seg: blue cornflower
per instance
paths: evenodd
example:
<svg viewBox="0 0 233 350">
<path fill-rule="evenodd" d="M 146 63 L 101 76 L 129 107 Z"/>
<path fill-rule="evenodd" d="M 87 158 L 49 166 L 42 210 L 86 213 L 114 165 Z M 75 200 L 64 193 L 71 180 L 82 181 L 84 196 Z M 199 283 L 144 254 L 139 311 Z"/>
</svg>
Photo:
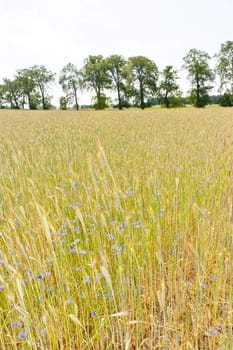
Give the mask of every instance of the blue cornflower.
<svg viewBox="0 0 233 350">
<path fill-rule="evenodd" d="M 38 274 L 36 277 L 36 279 L 43 279 L 44 278 L 43 274 Z"/>
<path fill-rule="evenodd" d="M 76 243 L 80 243 L 80 239 L 78 238 L 71 243 L 69 244 L 72 246 L 76 244 Z"/>
<path fill-rule="evenodd" d="M 134 223 L 136 229 L 137 227 L 137 229 L 141 227 L 140 222 L 138 221 L 135 221 Z"/>
<path fill-rule="evenodd" d="M 213 281 L 217 280 L 217 276 L 213 274 L 210 276 L 211 281 L 212 280 Z"/>
<path fill-rule="evenodd" d="M 69 305 L 73 303 L 73 300 L 71 299 L 69 300 L 68 301 L 67 299 L 66 304 Z"/>
<path fill-rule="evenodd" d="M 21 339 L 25 338 L 26 335 L 25 332 L 19 332 L 18 334 L 18 338 Z"/>
<path fill-rule="evenodd" d="M 14 320 L 14 322 L 13 320 L 11 324 L 12 328 L 16 328 L 19 327 L 20 323 L 18 320 Z"/>
<path fill-rule="evenodd" d="M 5 287 L 3 284 L 1 285 L 0 286 L 0 291 L 3 291 Z"/>
<path fill-rule="evenodd" d="M 85 283 L 90 283 L 91 279 L 90 281 L 90 276 L 89 275 L 85 275 L 84 278 L 83 278 Z"/>
<path fill-rule="evenodd" d="M 80 254 L 83 255 L 84 255 L 88 252 L 85 250 L 80 250 Z"/>
<path fill-rule="evenodd" d="M 97 311 L 93 311 L 92 314 L 93 318 L 94 317 L 98 316 L 98 312 Z"/>
<path fill-rule="evenodd" d="M 213 328 L 211 328 L 210 331 L 210 336 L 214 336 L 217 335 L 217 331 Z"/>
<path fill-rule="evenodd" d="M 224 329 L 224 325 L 223 324 L 219 324 L 217 327 L 219 331 L 220 329 L 220 331 Z"/>
<path fill-rule="evenodd" d="M 47 333 L 46 328 L 45 330 L 44 328 L 40 330 L 40 334 L 43 335 Z"/>
</svg>

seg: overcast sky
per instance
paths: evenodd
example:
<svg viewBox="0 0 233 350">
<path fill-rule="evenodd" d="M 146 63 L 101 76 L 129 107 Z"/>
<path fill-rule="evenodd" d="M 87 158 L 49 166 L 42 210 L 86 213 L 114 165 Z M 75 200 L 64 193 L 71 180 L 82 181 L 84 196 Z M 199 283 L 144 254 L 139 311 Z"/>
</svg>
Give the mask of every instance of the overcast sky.
<svg viewBox="0 0 233 350">
<path fill-rule="evenodd" d="M 143 55 L 155 61 L 161 71 L 169 63 L 179 70 L 182 64 L 182 58 L 190 48 L 205 50 L 211 55 L 218 51 L 222 42 L 233 39 L 233 0 L 118 0 L 67 0 L 63 1 L 55 0 L 0 0 L 0 21 L 1 43 L 0 68 L 0 78 L 7 77 L 11 78 L 17 69 L 26 68 L 35 64 L 43 65 L 55 72 L 59 72 L 62 66 L 70 62 L 81 68 L 84 59 L 90 54 L 101 54 L 105 56 L 116 53 L 121 54 L 126 58 L 133 55 Z M 183 91 L 188 87 L 181 73 L 180 85 Z M 80 103 L 88 103 L 88 96 L 81 96 Z"/>
</svg>

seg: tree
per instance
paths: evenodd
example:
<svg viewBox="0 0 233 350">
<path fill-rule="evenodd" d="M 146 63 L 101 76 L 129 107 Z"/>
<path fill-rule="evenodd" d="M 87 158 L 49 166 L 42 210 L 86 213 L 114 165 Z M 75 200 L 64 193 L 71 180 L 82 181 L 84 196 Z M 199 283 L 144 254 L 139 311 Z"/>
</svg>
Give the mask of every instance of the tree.
<svg viewBox="0 0 233 350">
<path fill-rule="evenodd" d="M 29 109 L 33 110 L 38 108 L 40 101 L 40 97 L 36 91 L 36 84 L 32 76 L 31 71 L 30 69 L 21 69 L 17 71 L 16 77 L 18 81 L 20 84 L 22 91 L 22 93 L 26 96 Z"/>
<path fill-rule="evenodd" d="M 2 83 L 0 86 L 0 109 L 4 108 L 5 106 L 4 107 L 5 97 L 4 86 Z"/>
<path fill-rule="evenodd" d="M 27 73 L 30 78 L 31 79 L 32 79 L 35 85 L 35 87 L 40 96 L 42 107 L 45 111 L 45 109 L 49 109 L 51 107 L 51 103 L 50 102 L 51 98 L 48 94 L 48 89 L 51 83 L 54 82 L 55 78 L 55 73 L 52 72 L 42 65 L 42 66 L 35 65 L 32 67 L 27 69 Z"/>
<path fill-rule="evenodd" d="M 61 96 L 60 99 L 60 110 L 67 110 L 67 108 L 68 102 L 66 97 L 65 96 Z"/>
<path fill-rule="evenodd" d="M 110 55 L 106 60 L 106 66 L 111 78 L 111 85 L 115 88 L 117 92 L 118 102 L 118 107 L 121 111 L 122 107 L 122 97 L 124 88 L 124 84 L 123 82 L 124 78 L 123 76 L 124 66 L 126 62 L 124 58 L 122 56 L 118 55 Z"/>
<path fill-rule="evenodd" d="M 104 93 L 104 89 L 107 89 L 111 87 L 111 80 L 107 68 L 106 62 L 102 55 L 95 56 L 91 55 L 85 59 L 83 68 L 81 72 L 82 78 L 82 86 L 87 89 L 94 90 L 96 95 L 96 99 L 95 108 L 98 109 L 104 109 L 105 103 L 104 99 L 107 99 Z"/>
<path fill-rule="evenodd" d="M 74 65 L 75 64 L 69 63 L 67 65 L 62 68 L 59 79 L 59 83 L 61 86 L 63 91 L 66 95 L 66 101 L 72 103 L 74 102 L 74 104 L 77 111 L 79 108 L 77 93 L 78 90 L 80 86 L 80 74 L 77 69 L 78 68 Z"/>
<path fill-rule="evenodd" d="M 5 78 L 2 80 L 4 81 L 4 85 L 2 86 L 2 90 L 4 94 L 6 102 L 10 103 L 10 107 L 13 109 L 17 109 L 24 108 L 25 102 L 25 97 L 23 93 L 22 88 L 20 81 L 16 78 L 17 79 L 12 80 Z"/>
<path fill-rule="evenodd" d="M 233 41 L 226 41 L 225 43 L 221 45 L 221 48 L 219 52 L 215 56 L 217 59 L 217 63 L 216 70 L 220 78 L 221 85 L 220 88 L 221 90 L 224 86 L 225 87 L 227 88 L 227 92 L 233 95 Z"/>
<path fill-rule="evenodd" d="M 207 84 L 214 80 L 214 76 L 212 70 L 210 69 L 208 61 L 210 60 L 210 56 L 206 52 L 199 50 L 195 49 L 191 49 L 186 55 L 183 59 L 184 63 L 183 68 L 188 71 L 188 77 L 191 83 L 192 87 L 190 94 L 190 101 L 197 107 L 203 107 L 209 103 L 209 96 L 208 91 L 213 87 Z"/>
<path fill-rule="evenodd" d="M 162 79 L 159 85 L 159 95 L 161 103 L 165 105 L 167 109 L 168 108 L 171 107 L 176 99 L 175 98 L 180 94 L 179 89 L 177 82 L 176 82 L 178 78 L 176 69 L 175 71 L 172 66 L 166 66 L 161 74 L 162 75 Z"/>
<path fill-rule="evenodd" d="M 224 107 L 232 107 L 233 105 L 233 94 L 226 92 L 222 95 L 224 96 L 221 96 L 219 100 L 219 104 Z"/>
<path fill-rule="evenodd" d="M 155 63 L 151 60 L 146 57 L 142 56 L 135 56 L 129 58 L 126 68 L 126 75 L 129 81 L 129 85 L 133 83 L 134 89 L 135 96 L 139 101 L 141 109 L 145 109 L 145 97 L 152 95 L 156 92 L 157 88 L 158 73 L 158 69 Z"/>
</svg>

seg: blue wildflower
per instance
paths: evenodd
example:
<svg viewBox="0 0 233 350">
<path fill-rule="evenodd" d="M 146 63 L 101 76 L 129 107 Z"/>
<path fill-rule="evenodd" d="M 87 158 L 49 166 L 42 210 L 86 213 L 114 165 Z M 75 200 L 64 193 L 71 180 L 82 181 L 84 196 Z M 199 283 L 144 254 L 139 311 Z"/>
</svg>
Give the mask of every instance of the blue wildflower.
<svg viewBox="0 0 233 350">
<path fill-rule="evenodd" d="M 224 325 L 223 324 L 219 324 L 217 327 L 219 331 L 220 329 L 220 331 L 224 329 Z"/>
<path fill-rule="evenodd" d="M 18 335 L 19 340 L 20 339 L 24 339 L 26 335 L 25 332 L 19 332 Z"/>
<path fill-rule="evenodd" d="M 217 331 L 213 328 L 211 328 L 210 331 L 210 336 L 214 336 L 217 335 Z"/>
<path fill-rule="evenodd" d="M 212 280 L 213 281 L 217 280 L 217 276 L 213 274 L 210 276 L 211 281 Z"/>
<path fill-rule="evenodd" d="M 12 328 L 16 328 L 19 327 L 20 323 L 18 320 L 14 320 L 13 322 L 12 320 L 11 326 Z"/>
</svg>

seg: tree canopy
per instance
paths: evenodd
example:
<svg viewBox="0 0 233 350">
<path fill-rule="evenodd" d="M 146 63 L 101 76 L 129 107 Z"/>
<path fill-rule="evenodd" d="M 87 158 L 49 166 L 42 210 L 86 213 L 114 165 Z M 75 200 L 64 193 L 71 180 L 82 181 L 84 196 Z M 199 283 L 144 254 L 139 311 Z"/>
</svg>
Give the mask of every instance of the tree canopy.
<svg viewBox="0 0 233 350">
<path fill-rule="evenodd" d="M 233 41 L 227 41 L 221 45 L 220 51 L 216 54 L 217 60 L 217 65 L 216 70 L 220 78 L 221 85 L 220 88 L 221 90 L 225 88 L 229 92 L 233 95 Z"/>
<path fill-rule="evenodd" d="M 178 70 L 167 64 L 160 73 L 156 63 L 145 56 L 132 56 L 127 59 L 117 53 L 106 57 L 102 55 L 89 55 L 84 61 L 82 67 L 78 68 L 75 64 L 70 62 L 63 66 L 58 77 L 58 82 L 63 93 L 60 97 L 60 109 L 70 108 L 79 109 L 79 97 L 85 91 L 94 91 L 92 108 L 103 109 L 109 106 L 113 106 L 120 109 L 131 106 L 143 108 L 156 104 L 160 104 L 168 108 L 180 106 L 188 101 L 196 107 L 203 107 L 210 103 L 218 103 L 223 106 L 233 106 L 233 41 L 225 41 L 215 55 L 216 63 L 215 68 L 211 68 L 210 63 L 211 58 L 207 52 L 192 48 L 183 58 L 183 64 L 181 68 L 187 70 L 187 77 L 190 83 L 189 97 L 182 96 L 178 82 Z M 48 69 L 43 65 L 35 65 L 31 67 L 18 69 L 12 79 L 5 77 L 0 86 L 0 108 L 12 108 L 47 109 L 52 108 L 52 101 L 51 88 L 56 82 L 56 74 Z M 221 95 L 210 96 L 210 92 L 213 87 L 215 73 L 219 76 L 220 83 L 219 90 Z"/>
<path fill-rule="evenodd" d="M 183 68 L 187 70 L 189 79 L 191 83 L 190 99 L 194 106 L 199 107 L 203 107 L 209 103 L 209 90 L 213 88 L 210 84 L 214 79 L 214 75 L 209 65 L 210 56 L 206 52 L 199 50 L 195 49 L 191 49 L 183 58 L 184 62 Z"/>
</svg>

